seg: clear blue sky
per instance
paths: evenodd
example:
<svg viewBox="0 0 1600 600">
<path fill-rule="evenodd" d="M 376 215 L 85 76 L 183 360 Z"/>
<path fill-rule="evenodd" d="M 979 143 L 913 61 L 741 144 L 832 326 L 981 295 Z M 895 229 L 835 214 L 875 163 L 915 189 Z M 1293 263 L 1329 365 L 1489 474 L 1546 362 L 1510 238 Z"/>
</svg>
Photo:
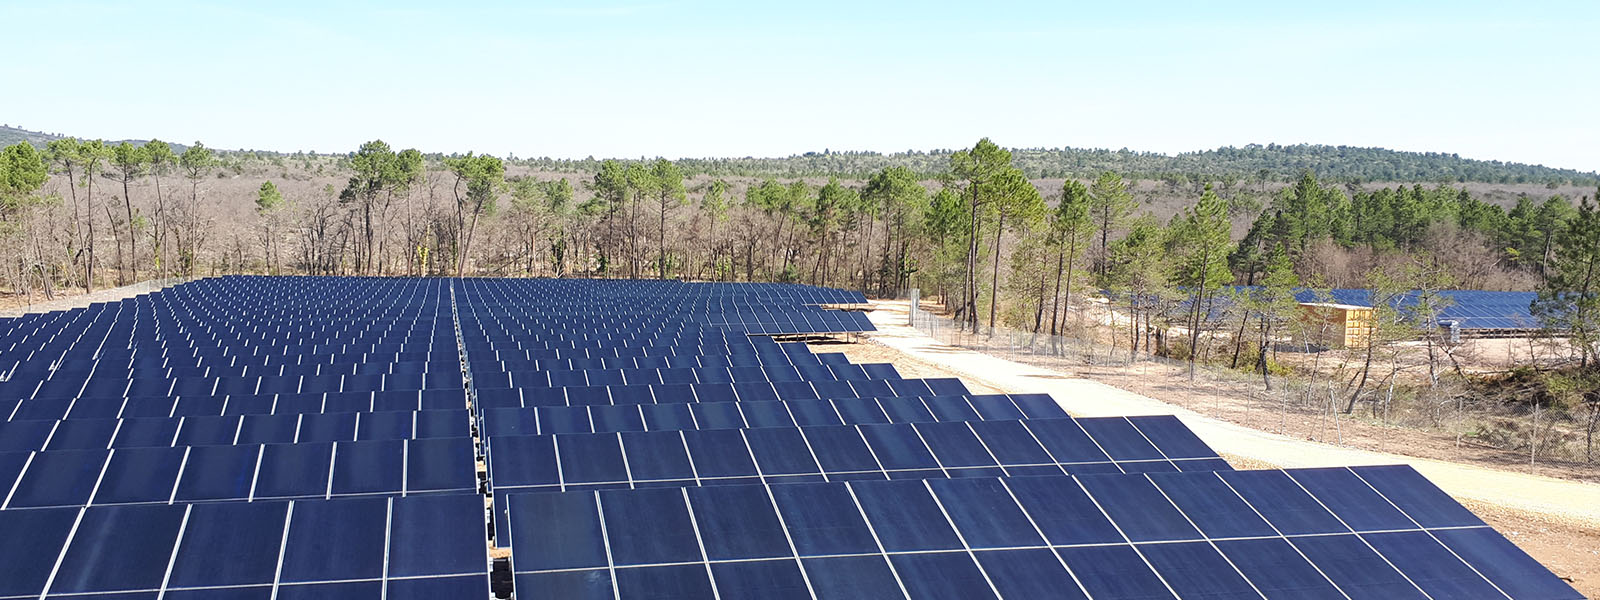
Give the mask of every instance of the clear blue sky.
<svg viewBox="0 0 1600 600">
<path fill-rule="evenodd" d="M 1326 143 L 1459 153 L 1464 156 L 1600 171 L 1600 2 L 1056 2 L 752 2 L 268 2 L 264 3 L 0 1 L 0 20 L 11 58 L 0 62 L 0 122 L 81 136 L 201 140 L 214 147 L 343 152 L 378 137 L 400 147 L 532 156 L 776 156 L 822 149 L 891 151 L 967 146 L 983 135 L 1012 147 L 1110 147 L 1171 153 L 1250 143 Z"/>
</svg>

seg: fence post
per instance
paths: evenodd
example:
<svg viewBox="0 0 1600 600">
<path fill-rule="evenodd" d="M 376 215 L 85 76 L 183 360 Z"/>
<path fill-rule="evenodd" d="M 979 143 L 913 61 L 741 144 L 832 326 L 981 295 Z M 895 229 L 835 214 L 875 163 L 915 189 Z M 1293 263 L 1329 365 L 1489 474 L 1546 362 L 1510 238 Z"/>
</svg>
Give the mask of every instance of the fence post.
<svg viewBox="0 0 1600 600">
<path fill-rule="evenodd" d="M 920 292 L 919 288 L 910 288 L 909 294 L 908 325 L 915 327 L 919 305 Z"/>
</svg>

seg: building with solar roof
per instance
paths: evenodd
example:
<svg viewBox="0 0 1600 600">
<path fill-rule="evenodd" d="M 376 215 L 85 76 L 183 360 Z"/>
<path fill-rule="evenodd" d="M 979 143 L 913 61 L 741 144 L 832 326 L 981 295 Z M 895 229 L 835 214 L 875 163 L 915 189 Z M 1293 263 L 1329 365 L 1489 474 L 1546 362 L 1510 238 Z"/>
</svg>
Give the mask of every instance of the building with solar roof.
<svg viewBox="0 0 1600 600">
<path fill-rule="evenodd" d="M 1295 328 L 1297 332 L 1305 332 L 1306 339 L 1296 341 L 1334 348 L 1352 348 L 1364 346 L 1370 338 L 1374 311 L 1373 307 L 1333 303 L 1311 302 L 1301 302 L 1300 306 L 1306 327 Z"/>
<path fill-rule="evenodd" d="M 1525 337 L 1541 327 L 1529 308 L 1537 297 L 1535 292 L 1513 292 L 1462 290 L 1442 290 L 1434 293 L 1442 300 L 1437 320 L 1442 324 L 1452 323 L 1465 337 Z M 1298 290 L 1295 295 L 1302 305 L 1311 308 L 1321 307 L 1334 312 L 1324 317 L 1338 321 L 1342 315 L 1347 323 L 1359 322 L 1363 317 L 1359 309 L 1371 310 L 1373 306 L 1371 289 L 1332 289 L 1326 296 L 1310 290 Z M 1418 292 L 1409 292 L 1394 300 L 1394 305 L 1402 309 L 1418 305 Z M 1370 319 L 1370 311 L 1364 317 Z"/>
</svg>

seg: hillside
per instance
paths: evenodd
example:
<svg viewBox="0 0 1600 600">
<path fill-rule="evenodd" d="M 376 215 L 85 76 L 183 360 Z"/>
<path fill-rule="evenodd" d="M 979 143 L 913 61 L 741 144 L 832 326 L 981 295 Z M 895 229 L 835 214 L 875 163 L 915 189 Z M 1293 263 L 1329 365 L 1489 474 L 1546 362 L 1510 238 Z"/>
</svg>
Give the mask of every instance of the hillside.
<svg viewBox="0 0 1600 600">
<path fill-rule="evenodd" d="M 27 142 L 42 147 L 53 140 L 68 136 L 67 135 L 32 131 L 8 125 L 0 125 L 0 147 L 12 145 L 21 142 Z M 129 140 L 106 140 L 108 145 L 116 145 L 125 141 L 132 144 L 139 145 L 149 141 L 145 139 L 131 139 Z M 168 141 L 174 152 L 183 152 L 189 145 Z"/>
<path fill-rule="evenodd" d="M 1031 148 L 1014 150 L 1016 165 L 1034 179 L 1090 178 L 1103 171 L 1117 171 L 1133 178 L 1163 181 L 1175 187 L 1194 182 L 1262 183 L 1291 181 L 1307 169 L 1325 180 L 1342 182 L 1469 183 L 1566 185 L 1590 188 L 1600 182 L 1600 174 L 1516 163 L 1467 159 L 1454 154 L 1406 152 L 1377 148 L 1303 144 L 1293 145 L 1251 145 L 1169 155 L 1123 149 Z M 949 165 L 950 149 L 883 154 L 872 152 L 811 152 L 785 157 L 697 158 L 678 161 L 685 173 L 729 177 L 828 177 L 862 178 L 886 166 L 904 166 L 930 179 Z M 539 171 L 593 173 L 598 167 L 600 159 L 525 158 L 512 161 Z M 0 146 L 25 141 L 39 146 L 62 135 L 32 131 L 7 125 L 0 127 Z M 285 153 L 250 151 L 258 156 L 289 155 Z M 176 152 L 185 147 L 173 143 Z"/>
<path fill-rule="evenodd" d="M 27 130 L 7 125 L 0 125 L 0 146 L 7 146 L 22 142 L 27 142 L 41 146 L 56 138 L 61 137 L 57 135 Z"/>
</svg>

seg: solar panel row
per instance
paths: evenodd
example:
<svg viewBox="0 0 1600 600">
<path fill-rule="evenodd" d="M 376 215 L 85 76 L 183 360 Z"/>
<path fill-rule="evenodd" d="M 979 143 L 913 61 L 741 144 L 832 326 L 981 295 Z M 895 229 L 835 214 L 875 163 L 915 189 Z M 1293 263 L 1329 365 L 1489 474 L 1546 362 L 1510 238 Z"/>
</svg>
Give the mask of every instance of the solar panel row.
<svg viewBox="0 0 1600 600">
<path fill-rule="evenodd" d="M 359 495 L 406 495 L 447 491 L 472 492 L 477 486 L 473 465 L 474 449 L 470 438 L 346 442 L 307 442 L 278 444 L 48 451 L 29 453 L 0 453 L 0 489 L 8 490 L 0 509 L 120 504 L 256 500 L 278 498 L 308 498 Z"/>
<path fill-rule="evenodd" d="M 492 436 L 489 473 L 497 491 L 519 487 L 642 486 L 666 480 L 692 486 L 706 481 L 755 482 L 762 478 L 819 481 L 831 476 L 846 479 L 998 476 L 1008 474 L 1106 473 L 1228 469 L 1225 463 L 1184 429 L 1146 438 L 1126 420 L 1082 421 L 1065 418 L 1010 421 L 855 425 L 524 436 Z"/>
<path fill-rule="evenodd" d="M 429 390 L 299 394 L 198 395 L 169 397 L 81 398 L 67 400 L 52 398 L 0 401 L 0 409 L 13 421 L 77 419 L 158 418 L 273 415 L 284 416 L 315 414 L 399 412 L 458 410 L 467 405 L 465 390 Z"/>
<path fill-rule="evenodd" d="M 488 408 L 483 412 L 483 427 L 487 436 L 553 433 L 591 433 L 759 427 L 795 427 L 852 424 L 930 422 L 1020 419 L 1026 417 L 1066 417 L 1066 413 L 1047 396 L 1021 395 L 1017 398 L 1003 395 L 881 398 L 802 399 L 778 401 L 715 402 L 695 404 L 668 404 L 547 406 L 531 408 Z"/>
<path fill-rule="evenodd" d="M 608 370 L 662 369 L 669 368 L 703 368 L 761 366 L 769 362 L 792 364 L 796 357 L 787 354 L 776 357 L 770 354 L 676 354 L 668 356 L 629 356 L 609 358 L 507 359 L 492 361 L 475 361 L 470 367 L 475 370 L 494 371 L 558 371 L 591 369 Z M 851 364 L 842 354 L 819 353 L 811 356 L 815 363 L 839 366 L 847 366 Z M 674 351 L 681 346 L 669 346 Z"/>
<path fill-rule="evenodd" d="M 488 596 L 487 559 L 482 540 L 481 498 L 471 494 L 278 502 L 146 504 L 0 511 L 0 584 L 0 598 L 101 598 L 79 594 L 118 594 L 118 598 L 248 599 L 287 598 L 482 598 Z"/>
<path fill-rule="evenodd" d="M 55 420 L 20 420 L 0 423 L 0 452 L 39 450 L 94 449 L 166 446 L 201 446 L 243 444 L 381 440 L 465 437 L 471 434 L 466 410 L 425 410 L 421 411 L 361 412 L 266 415 L 202 416 L 133 418 L 90 418 Z"/>
<path fill-rule="evenodd" d="M 1409 493 L 1427 482 L 1408 468 L 1379 468 L 883 481 L 522 494 L 510 498 L 519 598 L 677 597 L 768 598 L 1154 598 L 1159 597 L 1384 598 L 1570 597 L 1570 589 L 1553 578 L 1525 577 L 1519 572 L 1535 563 L 1445 496 Z"/>
<path fill-rule="evenodd" d="M 7 387 L 21 398 L 88 399 L 152 397 L 287 394 L 303 394 L 388 391 L 393 392 L 432 389 L 460 389 L 462 384 L 460 371 L 431 373 L 414 371 L 405 373 L 369 374 L 229 376 L 219 377 L 175 377 L 170 375 L 153 377 L 121 378 L 100 377 L 79 382 L 69 378 L 42 380 L 38 389 L 29 394 L 25 382 L 12 381 L 21 385 Z"/>
<path fill-rule="evenodd" d="M 738 361 L 754 361 L 742 364 L 759 364 L 767 359 L 776 358 L 780 361 L 795 360 L 795 356 L 783 357 L 785 346 L 769 340 L 759 344 L 748 342 L 741 344 L 730 340 L 725 343 L 714 340 L 708 343 L 698 338 L 672 338 L 610 344 L 597 348 L 542 348 L 548 343 L 533 343 L 537 348 L 525 349 L 520 347 L 522 343 L 493 345 L 487 349 L 480 343 L 468 349 L 475 362 L 500 360 L 509 363 L 514 361 L 561 360 L 600 360 L 629 358 L 641 361 L 651 361 L 650 367 L 677 366 L 731 366 L 711 364 L 663 364 L 654 361 L 672 361 L 674 357 L 689 357 L 702 362 L 717 360 Z M 831 364 L 848 364 L 848 361 L 835 361 Z M 819 361 L 828 354 L 815 355 Z M 535 364 L 527 368 L 538 368 Z M 766 338 L 746 338 L 760 340 Z"/>
<path fill-rule="evenodd" d="M 962 395 L 967 390 L 957 379 L 933 379 L 829 380 L 786 382 L 751 381 L 732 383 L 656 384 L 544 387 L 522 388 L 518 387 L 475 389 L 476 403 L 480 410 L 499 408 L 530 408 L 564 406 L 635 405 L 669 405 L 820 399 L 879 398 Z"/>
<path fill-rule="evenodd" d="M 474 385 L 483 389 L 510 387 L 570 387 L 604 385 L 645 385 L 703 383 L 768 382 L 803 383 L 810 381 L 862 381 L 870 379 L 899 378 L 892 366 L 887 364 L 843 365 L 820 364 L 798 367 L 787 365 L 746 366 L 738 367 L 658 368 L 608 370 L 604 369 L 482 372 L 474 370 Z"/>
</svg>

